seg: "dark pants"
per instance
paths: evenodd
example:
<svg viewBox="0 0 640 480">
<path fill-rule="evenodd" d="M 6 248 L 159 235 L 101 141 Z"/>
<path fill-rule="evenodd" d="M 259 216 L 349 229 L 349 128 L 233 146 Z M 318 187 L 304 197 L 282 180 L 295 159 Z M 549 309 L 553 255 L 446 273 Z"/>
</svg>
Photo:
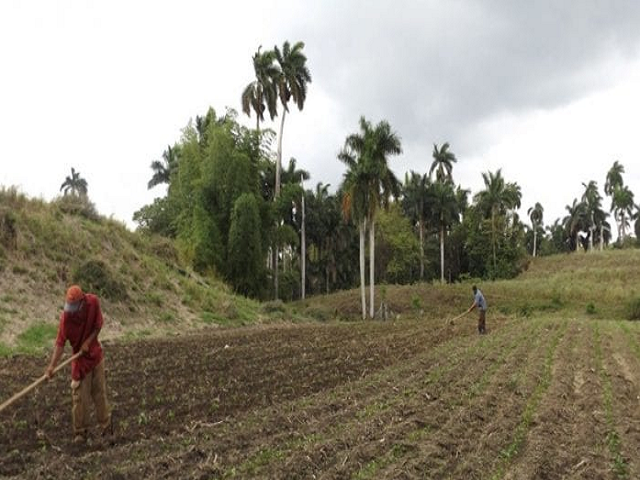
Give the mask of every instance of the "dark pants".
<svg viewBox="0 0 640 480">
<path fill-rule="evenodd" d="M 486 328 L 485 324 L 486 320 L 486 310 L 479 309 L 478 328 L 479 335 L 480 334 L 485 334 L 486 332 Z"/>
</svg>

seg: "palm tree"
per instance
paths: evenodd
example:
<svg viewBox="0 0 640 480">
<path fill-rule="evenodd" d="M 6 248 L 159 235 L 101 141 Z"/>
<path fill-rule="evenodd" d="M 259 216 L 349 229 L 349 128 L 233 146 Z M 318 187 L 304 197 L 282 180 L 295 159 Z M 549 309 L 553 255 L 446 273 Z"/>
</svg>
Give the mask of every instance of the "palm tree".
<svg viewBox="0 0 640 480">
<path fill-rule="evenodd" d="M 624 242 L 626 234 L 626 228 L 629 224 L 628 221 L 633 215 L 633 211 L 635 207 L 633 191 L 632 193 L 627 186 L 616 186 L 613 191 L 611 208 L 618 223 L 619 227 L 619 237 L 622 242 Z"/>
<path fill-rule="evenodd" d="M 277 114 L 277 83 L 280 71 L 274 63 L 275 57 L 275 52 L 271 51 L 261 52 L 261 45 L 253 56 L 253 65 L 256 79 L 249 83 L 241 95 L 242 110 L 250 118 L 252 109 L 256 114 L 256 128 L 259 132 L 260 126 L 260 122 L 264 122 L 264 112 L 268 109 L 271 120 L 273 120 Z"/>
<path fill-rule="evenodd" d="M 152 177 L 148 183 L 148 190 L 160 184 L 170 184 L 171 175 L 177 167 L 178 163 L 178 155 L 177 148 L 175 147 L 168 146 L 162 155 L 162 161 L 154 160 L 151 164 L 151 168 L 154 172 Z"/>
<path fill-rule="evenodd" d="M 497 265 L 496 244 L 496 217 L 499 215 L 506 215 L 508 211 L 520 207 L 521 194 L 520 187 L 514 183 L 505 183 L 499 168 L 495 174 L 491 172 L 482 173 L 485 189 L 477 193 L 475 199 L 486 217 L 491 217 L 492 235 L 492 242 L 493 264 L 495 269 Z"/>
<path fill-rule="evenodd" d="M 594 236 L 599 237 L 599 245 L 600 251 L 603 251 L 605 244 L 608 244 L 611 238 L 611 228 L 609 222 L 606 220 L 609 214 L 602 210 L 603 209 L 599 209 L 594 212 L 594 221 L 596 226 L 596 230 L 594 232 Z"/>
<path fill-rule="evenodd" d="M 577 252 L 578 244 L 578 232 L 582 230 L 585 222 L 586 206 L 584 202 L 580 202 L 574 197 L 573 204 L 564 206 L 568 213 L 564 218 L 562 222 L 566 232 L 571 240 L 571 249 L 575 249 Z"/>
<path fill-rule="evenodd" d="M 437 144 L 434 144 L 433 154 L 432 152 L 433 160 L 429 172 L 430 177 L 435 170 L 436 172 L 436 180 L 440 182 L 447 180 L 452 182 L 452 173 L 453 163 L 457 162 L 455 155 L 449 151 L 450 144 L 445 142 L 439 150 Z"/>
<path fill-rule="evenodd" d="M 278 65 L 278 72 L 273 75 L 276 91 L 283 107 L 278 144 L 276 164 L 275 198 L 279 198 L 281 183 L 282 142 L 285 117 L 289 110 L 288 104 L 292 99 L 301 111 L 304 107 L 307 91 L 307 84 L 312 82 L 311 75 L 306 63 L 306 57 L 302 51 L 304 47 L 304 42 L 297 42 L 292 46 L 286 40 L 281 51 L 276 45 L 273 53 Z M 274 285 L 276 299 L 278 297 L 278 251 L 274 249 Z"/>
<path fill-rule="evenodd" d="M 411 175 L 405 175 L 405 183 L 403 191 L 403 198 L 402 202 L 404 210 L 407 215 L 412 221 L 414 225 L 417 223 L 419 236 L 420 250 L 420 279 L 424 279 L 424 243 L 425 221 L 430 209 L 430 202 L 429 189 L 430 183 L 429 178 L 426 174 L 421 175 L 411 170 Z"/>
<path fill-rule="evenodd" d="M 365 261 L 365 239 L 367 220 L 367 204 L 368 200 L 367 183 L 367 177 L 364 172 L 364 159 L 358 155 L 358 148 L 345 145 L 345 149 L 339 153 L 338 158 L 347 165 L 348 169 L 344 176 L 343 186 L 344 192 L 342 203 L 342 212 L 345 220 L 352 219 L 358 225 L 359 233 L 359 258 L 362 319 L 366 318 Z"/>
<path fill-rule="evenodd" d="M 461 217 L 461 220 L 464 220 L 464 217 L 469 206 L 469 202 L 468 198 L 471 190 L 463 189 L 459 184 L 456 189 L 456 196 L 458 208 L 459 213 Z"/>
<path fill-rule="evenodd" d="M 299 183 L 301 176 L 303 180 L 310 180 L 310 175 L 308 171 L 304 170 L 297 169 L 297 161 L 294 157 L 290 158 L 288 167 L 286 170 L 282 170 L 281 175 L 281 184 L 294 183 Z"/>
<path fill-rule="evenodd" d="M 429 193 L 432 217 L 439 227 L 441 284 L 445 282 L 444 271 L 444 247 L 445 233 L 447 229 L 452 223 L 458 219 L 459 212 L 458 210 L 459 202 L 451 182 L 434 182 L 429 189 Z"/>
<path fill-rule="evenodd" d="M 538 229 L 542 226 L 543 222 L 543 217 L 544 209 L 540 203 L 536 202 L 535 206 L 528 209 L 528 214 L 531 221 L 534 234 L 533 257 L 536 258 L 537 244 L 537 237 Z"/>
<path fill-rule="evenodd" d="M 366 304 L 364 296 L 364 236 L 368 227 L 370 253 L 369 257 L 370 289 L 370 317 L 374 318 L 375 256 L 375 221 L 376 213 L 381 206 L 387 209 L 391 195 L 397 198 L 400 193 L 400 183 L 388 166 L 388 156 L 402 153 L 400 137 L 392 131 L 388 122 L 382 120 L 375 127 L 362 116 L 360 122 L 360 133 L 348 135 L 345 146 L 338 156 L 348 167 L 344 182 L 345 195 L 343 205 L 343 212 L 350 212 L 359 223 L 360 233 L 360 260 L 363 319 L 366 311 Z"/>
<path fill-rule="evenodd" d="M 593 248 L 595 232 L 598 227 L 598 222 L 602 222 L 604 216 L 601 207 L 602 198 L 598 191 L 597 182 L 591 180 L 588 184 L 582 183 L 585 189 L 581 199 L 585 206 L 586 222 L 589 232 L 589 249 L 592 250 Z"/>
<path fill-rule="evenodd" d="M 640 205 L 635 205 L 636 211 L 632 218 L 634 221 L 634 228 L 637 241 L 640 242 Z"/>
<path fill-rule="evenodd" d="M 80 176 L 80 172 L 77 172 L 72 166 L 71 171 L 71 176 L 67 176 L 62 184 L 61 183 L 60 191 L 63 191 L 63 194 L 66 195 L 70 193 L 77 196 L 86 196 L 88 192 L 88 185 L 87 181 Z"/>
<path fill-rule="evenodd" d="M 604 189 L 606 196 L 612 196 L 615 189 L 622 186 L 624 182 L 623 183 L 622 175 L 625 171 L 623 166 L 616 160 L 607 174 Z"/>
<path fill-rule="evenodd" d="M 274 48 L 274 54 L 279 66 L 279 71 L 275 77 L 277 92 L 283 107 L 278 144 L 276 174 L 276 198 L 279 194 L 280 190 L 280 176 L 282 153 L 282 142 L 284 123 L 286 114 L 289 110 L 288 105 L 290 100 L 294 101 L 300 111 L 303 109 L 307 93 L 307 84 L 312 81 L 310 72 L 306 64 L 307 59 L 302 51 L 304 47 L 304 42 L 297 42 L 292 46 L 286 40 L 281 51 L 276 45 Z"/>
</svg>

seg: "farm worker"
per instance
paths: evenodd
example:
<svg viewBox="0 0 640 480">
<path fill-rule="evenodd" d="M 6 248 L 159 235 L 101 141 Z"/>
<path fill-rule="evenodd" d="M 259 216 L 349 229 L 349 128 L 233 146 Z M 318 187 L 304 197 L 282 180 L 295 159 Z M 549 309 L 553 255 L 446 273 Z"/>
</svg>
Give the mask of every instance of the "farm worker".
<svg viewBox="0 0 640 480">
<path fill-rule="evenodd" d="M 71 363 L 72 414 L 74 438 L 75 444 L 86 441 L 91 400 L 95 407 L 97 420 L 103 436 L 112 433 L 111 413 L 106 398 L 106 388 L 103 352 L 98 336 L 103 324 L 103 319 L 98 296 L 83 292 L 79 285 L 72 285 L 66 292 L 64 308 L 61 314 L 56 341 L 49 365 L 44 373 L 50 379 L 54 369 L 61 358 L 66 340 L 71 344 L 74 354 L 80 351 L 84 354 Z"/>
<path fill-rule="evenodd" d="M 474 297 L 473 303 L 466 313 L 470 313 L 473 309 L 477 307 L 479 312 L 478 325 L 478 334 L 486 334 L 486 328 L 485 324 L 486 320 L 486 314 L 487 306 L 486 301 L 480 289 L 478 289 L 476 285 L 472 285 L 472 289 Z"/>
</svg>

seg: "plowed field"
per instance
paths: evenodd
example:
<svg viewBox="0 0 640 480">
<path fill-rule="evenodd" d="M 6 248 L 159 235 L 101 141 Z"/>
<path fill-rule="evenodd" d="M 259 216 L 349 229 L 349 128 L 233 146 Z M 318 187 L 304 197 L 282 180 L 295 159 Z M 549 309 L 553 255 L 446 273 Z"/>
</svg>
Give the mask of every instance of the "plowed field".
<svg viewBox="0 0 640 480">
<path fill-rule="evenodd" d="M 566 319 L 489 319 L 489 335 L 477 336 L 471 318 L 452 325 L 432 321 L 253 327 L 157 341 L 105 345 L 109 397 L 113 407 L 116 433 L 112 441 L 95 438 L 88 445 L 78 446 L 71 443 L 69 372 L 62 373 L 0 414 L 0 478 L 177 478 L 388 479 L 433 478 L 475 479 L 640 478 L 640 325 L 631 323 Z M 42 373 L 48 358 L 15 357 L 0 360 L 0 401 L 19 390 Z"/>
</svg>

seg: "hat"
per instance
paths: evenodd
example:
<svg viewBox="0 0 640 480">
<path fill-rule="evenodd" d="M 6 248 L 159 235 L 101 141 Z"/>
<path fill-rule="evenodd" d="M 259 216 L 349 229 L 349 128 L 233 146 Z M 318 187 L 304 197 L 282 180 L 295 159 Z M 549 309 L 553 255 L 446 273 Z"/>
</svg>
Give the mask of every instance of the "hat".
<svg viewBox="0 0 640 480">
<path fill-rule="evenodd" d="M 81 301 L 84 297 L 82 290 L 78 285 L 73 285 L 66 291 L 64 310 L 66 312 L 75 312 L 79 309 Z"/>
</svg>

